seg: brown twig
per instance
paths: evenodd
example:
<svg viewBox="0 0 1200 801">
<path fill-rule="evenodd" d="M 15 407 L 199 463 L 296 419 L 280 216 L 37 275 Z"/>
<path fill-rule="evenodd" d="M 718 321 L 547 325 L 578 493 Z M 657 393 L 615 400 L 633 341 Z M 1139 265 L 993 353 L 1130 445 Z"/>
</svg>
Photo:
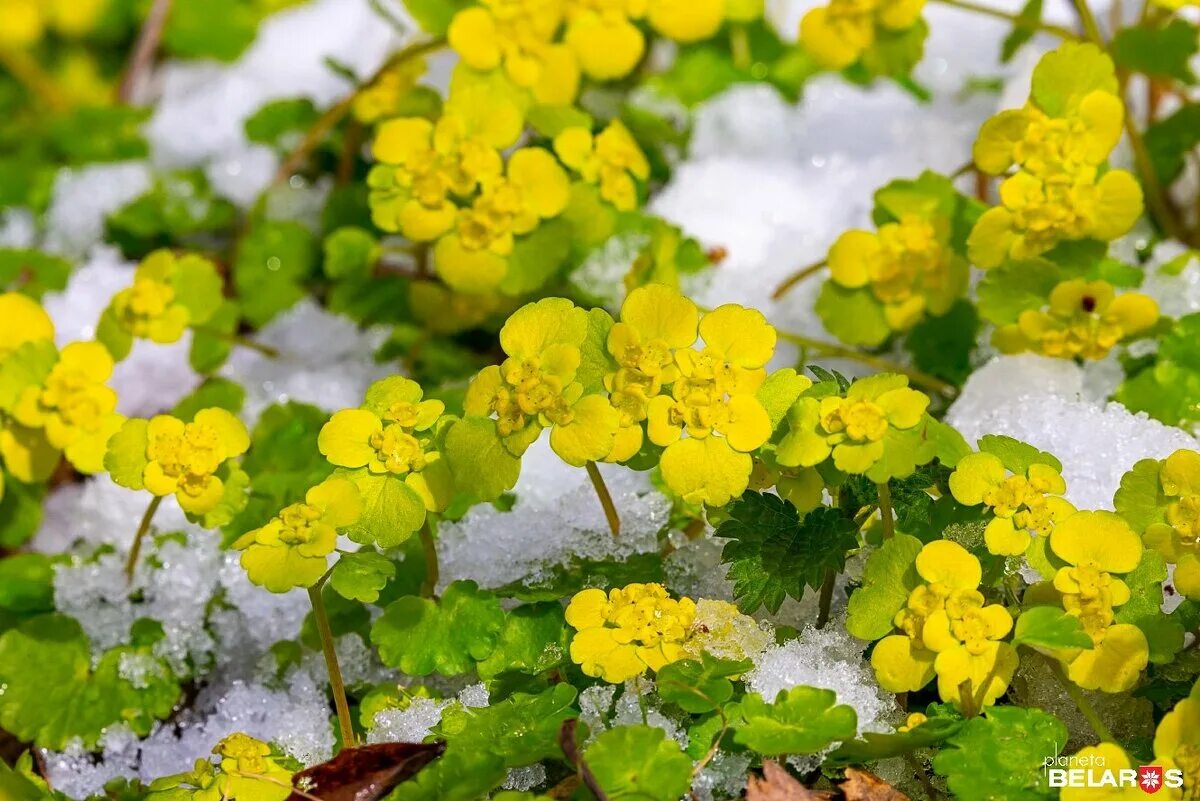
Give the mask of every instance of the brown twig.
<svg viewBox="0 0 1200 801">
<path fill-rule="evenodd" d="M 118 96 L 119 101 L 127 104 L 131 103 L 148 70 L 153 63 L 163 36 L 172 5 L 172 0 L 154 0 L 149 12 L 143 23 L 120 84 Z"/>
<path fill-rule="evenodd" d="M 598 801 L 608 801 L 608 797 L 585 761 L 579 751 L 576 739 L 576 734 L 578 718 L 571 718 L 563 722 L 559 730 L 558 737 L 559 745 L 567 759 L 568 763 L 574 766 L 581 781 L 592 793 Z"/>
</svg>

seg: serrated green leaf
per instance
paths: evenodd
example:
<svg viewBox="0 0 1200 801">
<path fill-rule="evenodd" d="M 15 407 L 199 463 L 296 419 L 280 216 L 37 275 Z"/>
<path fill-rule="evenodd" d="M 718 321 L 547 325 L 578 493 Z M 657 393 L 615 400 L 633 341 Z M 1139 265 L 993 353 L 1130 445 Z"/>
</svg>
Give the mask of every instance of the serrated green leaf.
<svg viewBox="0 0 1200 801">
<path fill-rule="evenodd" d="M 488 679 L 510 671 L 538 674 L 559 666 L 566 658 L 568 637 L 562 604 L 556 601 L 518 606 L 507 614 L 503 631 L 495 649 L 487 658 L 479 662 L 477 670 L 481 678 Z"/>
<path fill-rule="evenodd" d="M 339 594 L 349 600 L 355 600 L 365 603 L 373 603 L 378 600 L 380 592 L 395 575 L 396 571 L 395 563 L 373 550 L 365 549 L 354 553 L 343 554 L 332 570 L 329 580 L 330 586 Z"/>
<path fill-rule="evenodd" d="M 942 316 L 927 316 L 912 329 L 905 338 L 905 347 L 912 355 L 917 368 L 956 385 L 961 385 L 971 371 L 971 356 L 974 350 L 980 325 L 979 317 L 973 305 L 967 301 L 959 300 Z"/>
<path fill-rule="evenodd" d="M 456 747 L 473 747 L 496 754 L 502 758 L 506 767 L 517 767 L 531 764 L 546 759 L 563 757 L 557 739 L 562 722 L 579 716 L 575 704 L 577 690 L 569 684 L 560 683 L 536 695 L 515 693 L 499 703 L 479 709 L 453 705 L 446 709 L 434 734 L 455 742 Z"/>
<path fill-rule="evenodd" d="M 490 791 L 500 786 L 508 772 L 501 757 L 485 750 L 455 747 L 452 743 L 443 756 L 425 768 L 413 779 L 398 785 L 385 801 L 477 801 L 488 796 Z"/>
<path fill-rule="evenodd" d="M 457 487 L 483 501 L 495 499 L 514 486 L 520 471 L 520 460 L 511 454 L 497 434 L 494 422 L 488 419 L 467 417 L 454 422 L 446 434 L 444 455 L 448 462 Z"/>
<path fill-rule="evenodd" d="M 734 731 L 735 741 L 765 756 L 818 753 L 837 741 L 854 737 L 857 729 L 857 714 L 852 707 L 837 703 L 836 692 L 802 685 L 780 692 L 773 703 L 768 703 L 757 693 L 747 694 L 743 700 L 726 706 L 726 714 Z"/>
<path fill-rule="evenodd" d="M 978 310 L 983 319 L 996 325 L 1014 324 L 1023 311 L 1042 308 L 1048 301 L 1050 292 L 1062 279 L 1062 271 L 1058 266 L 1046 260 L 1009 262 L 986 272 L 978 288 Z"/>
<path fill-rule="evenodd" d="M 849 601 L 846 625 L 848 633 L 860 639 L 870 641 L 879 639 L 892 631 L 894 615 L 906 604 L 909 594 L 922 582 L 915 569 L 915 560 L 923 545 L 919 539 L 903 534 L 897 534 L 869 556 L 863 574 L 862 585 L 853 592 Z"/>
<path fill-rule="evenodd" d="M 1025 475 L 1030 467 L 1035 464 L 1042 464 L 1050 466 L 1060 473 L 1063 469 L 1060 461 L 1050 453 L 1039 450 L 1033 446 L 1005 435 L 989 435 L 982 436 L 979 442 L 979 450 L 996 456 L 1007 470 L 1018 475 Z"/>
<path fill-rule="evenodd" d="M 782 422 L 788 410 L 795 402 L 801 393 L 811 386 L 812 382 L 793 368 L 784 368 L 771 373 L 759 388 L 756 397 L 766 410 L 773 430 Z"/>
<path fill-rule="evenodd" d="M 585 394 L 597 393 L 605 391 L 604 380 L 607 375 L 615 371 L 616 366 L 607 349 L 607 338 L 614 324 L 612 317 L 604 309 L 591 309 L 588 313 L 588 324 L 587 335 L 580 348 L 580 364 L 576 372 L 575 379 L 581 383 Z"/>
<path fill-rule="evenodd" d="M 1014 646 L 1020 644 L 1046 649 L 1079 648 L 1090 650 L 1094 647 L 1091 638 L 1083 628 L 1077 616 L 1071 616 L 1057 606 L 1037 606 L 1022 611 L 1015 624 L 1012 642 Z"/>
<path fill-rule="evenodd" d="M 380 657 L 385 664 L 412 675 L 423 676 L 435 672 L 445 675 L 458 675 L 472 671 L 477 663 L 487 658 L 499 643 L 506 617 L 493 593 L 480 590 L 474 581 L 459 581 L 451 584 L 437 603 L 410 595 L 390 604 L 371 629 L 371 640 L 379 649 Z"/>
<path fill-rule="evenodd" d="M 146 452 L 148 441 L 148 420 L 134 418 L 126 421 L 118 431 L 109 440 L 103 466 L 114 482 L 129 489 L 139 490 L 144 487 L 143 474 L 148 462 Z"/>
<path fill-rule="evenodd" d="M 752 662 L 720 659 L 704 653 L 700 661 L 689 659 L 672 662 L 660 669 L 656 676 L 656 685 L 661 697 L 691 714 L 702 714 L 715 711 L 732 698 L 734 689 L 729 677 L 738 677 L 752 667 Z"/>
<path fill-rule="evenodd" d="M 1046 772 L 1041 769 L 1046 757 L 1062 753 L 1067 743 L 1067 729 L 1057 718 L 1039 709 L 1001 706 L 988 708 L 985 716 L 969 719 L 963 727 L 934 758 L 933 765 L 936 772 L 946 777 L 951 791 L 961 801 L 1022 801 L 1028 799 L 1053 799 L 1058 797 L 1058 791 L 1049 787 Z"/>
<path fill-rule="evenodd" d="M 1114 496 L 1114 509 L 1137 533 L 1144 533 L 1151 524 L 1166 522 L 1165 511 L 1169 501 L 1162 490 L 1160 478 L 1161 464 L 1157 459 L 1144 459 L 1139 461 L 1122 476 L 1120 485 Z"/>
<path fill-rule="evenodd" d="M 1045 55 L 1035 69 L 1032 81 L 1031 98 L 1036 105 L 1048 114 L 1055 117 L 1063 115 L 1070 103 L 1096 90 L 1117 94 L 1118 86 L 1113 63 L 1110 57 L 1094 44 L 1065 42 L 1056 50 Z"/>
<path fill-rule="evenodd" d="M 400 477 L 389 473 L 381 474 L 371 473 L 366 467 L 353 470 L 339 469 L 336 474 L 348 479 L 357 487 L 363 503 L 362 511 L 357 521 L 344 529 L 345 534 L 357 543 L 375 545 L 384 549 L 396 547 L 405 541 L 422 526 L 426 518 L 426 506 L 421 496 Z"/>
<path fill-rule="evenodd" d="M 207 408 L 221 408 L 236 414 L 240 411 L 244 403 L 245 391 L 241 385 L 229 379 L 217 377 L 212 377 L 207 379 L 194 391 L 180 400 L 170 412 L 174 416 L 184 420 L 191 420 L 199 410 Z"/>
<path fill-rule="evenodd" d="M 637 797 L 651 801 L 678 801 L 687 791 L 691 784 L 692 762 L 673 740 L 668 739 L 662 729 L 641 725 L 612 728 L 600 734 L 585 751 L 583 757 L 601 787 L 609 798 Z"/>
<path fill-rule="evenodd" d="M 847 289 L 827 280 L 821 290 L 815 305 L 815 309 L 825 328 L 833 335 L 846 344 L 874 347 L 883 343 L 892 333 L 884 315 L 883 307 L 874 297 L 869 289 Z"/>
<path fill-rule="evenodd" d="M 844 568 L 846 553 L 858 545 L 857 528 L 851 520 L 835 509 L 820 507 L 808 512 L 802 519 L 793 504 L 774 495 L 748 492 L 727 508 L 728 518 L 718 527 L 717 536 L 729 539 L 722 552 L 722 560 L 730 565 L 728 577 L 735 582 L 734 593 L 743 611 L 752 612 L 763 605 L 775 613 L 787 595 L 800 599 L 806 586 L 819 589 L 828 572 L 839 572 Z"/>
<path fill-rule="evenodd" d="M 1200 51 L 1200 33 L 1194 25 L 1178 16 L 1164 26 L 1160 27 L 1145 23 L 1119 29 L 1110 44 L 1110 51 L 1117 66 L 1127 71 L 1141 73 L 1152 77 L 1174 79 L 1186 84 L 1192 84 L 1196 80 L 1188 62 Z"/>
</svg>

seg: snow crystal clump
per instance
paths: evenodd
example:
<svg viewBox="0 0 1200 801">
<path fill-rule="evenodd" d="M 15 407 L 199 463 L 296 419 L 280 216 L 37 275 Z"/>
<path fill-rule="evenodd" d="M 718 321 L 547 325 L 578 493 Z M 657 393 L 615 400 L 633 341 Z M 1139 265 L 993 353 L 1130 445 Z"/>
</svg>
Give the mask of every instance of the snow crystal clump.
<svg viewBox="0 0 1200 801">
<path fill-rule="evenodd" d="M 57 344 L 61 347 L 72 341 L 93 339 L 100 316 L 114 295 L 132 283 L 135 264 L 126 260 L 116 247 L 98 246 L 91 251 L 87 260 L 73 271 L 66 287 L 62 292 L 47 293 L 43 299 L 43 306 L 54 322 Z"/>
<path fill-rule="evenodd" d="M 736 798 L 741 796 L 746 784 L 746 778 L 751 762 L 750 754 L 735 754 L 724 751 L 718 751 L 713 758 L 696 777 L 692 787 L 694 797 L 700 801 L 711 801 L 715 798 Z"/>
<path fill-rule="evenodd" d="M 36 220 L 32 212 L 26 208 L 18 208 L 14 207 L 0 211 L 0 247 L 22 249 L 30 248 L 34 246 L 36 239 Z"/>
<path fill-rule="evenodd" d="M 858 731 L 891 731 L 891 720 L 896 716 L 894 699 L 880 690 L 872 670 L 863 658 L 864 645 L 844 631 L 831 627 L 822 630 L 809 627 L 797 638 L 781 645 L 771 647 L 755 660 L 755 668 L 744 677 L 748 687 L 770 701 L 782 691 L 798 686 L 808 686 L 832 690 L 836 693 L 838 703 L 854 707 L 858 718 Z"/>
<path fill-rule="evenodd" d="M 53 788 L 71 798 L 85 798 L 102 793 L 104 785 L 111 780 L 136 775 L 139 756 L 139 738 L 125 723 L 112 725 L 102 734 L 99 743 L 104 755 L 100 761 L 76 738 L 61 752 L 42 751 L 42 755 L 48 780 Z"/>
<path fill-rule="evenodd" d="M 1080 509 L 1110 509 L 1122 475 L 1143 458 L 1164 458 L 1179 448 L 1197 449 L 1197 439 L 1177 428 L 1167 426 L 1142 414 L 1134 414 L 1118 403 L 1105 404 L 1087 399 L 1083 393 L 1083 371 L 1070 361 L 1027 355 L 999 357 L 973 374 L 945 419 L 971 442 L 988 433 L 1009 435 L 1055 455 L 1062 463 L 1067 489 L 1065 497 Z"/>
<path fill-rule="evenodd" d="M 546 782 L 547 774 L 545 766 L 541 763 L 518 768 L 510 769 L 501 789 L 522 792 L 530 791 Z"/>
<path fill-rule="evenodd" d="M 459 522 L 440 526 L 438 544 L 442 586 L 458 579 L 473 579 L 484 587 L 496 587 L 525 578 L 536 580 L 544 576 L 547 568 L 570 563 L 572 559 L 620 559 L 657 549 L 657 534 L 667 522 L 670 502 L 651 487 L 647 475 L 605 465 L 599 466 L 621 517 L 621 536 L 613 537 L 585 471 L 565 465 L 552 451 L 545 436 L 523 456 L 520 478 L 514 490 L 517 499 L 511 511 L 502 512 L 489 505 L 476 506 Z M 591 576 L 596 586 L 604 584 L 604 576 Z"/>
<path fill-rule="evenodd" d="M 376 713 L 373 726 L 367 736 L 368 743 L 402 742 L 417 743 L 423 742 L 441 720 L 444 709 L 452 704 L 454 700 L 438 700 L 418 697 L 412 699 L 406 709 L 385 709 Z M 476 708 L 486 707 L 489 702 L 488 692 L 481 682 L 464 688 L 456 698 L 465 707 Z"/>
<path fill-rule="evenodd" d="M 278 351 L 280 357 L 272 358 L 249 348 L 236 347 L 220 374 L 243 385 L 247 393 L 242 415 L 252 425 L 270 404 L 294 401 L 311 404 L 328 411 L 359 406 L 370 383 L 395 372 L 393 367 L 375 362 L 374 354 L 386 339 L 386 331 L 379 327 L 363 331 L 350 319 L 325 311 L 310 299 L 304 299 L 276 318 L 253 336 L 255 340 Z"/>
<path fill-rule="evenodd" d="M 151 168 L 144 162 L 125 162 L 59 170 L 54 184 L 50 205 L 46 213 L 46 230 L 44 246 L 47 250 L 69 257 L 82 257 L 103 238 L 105 222 L 108 216 L 149 190 L 152 182 Z"/>
</svg>

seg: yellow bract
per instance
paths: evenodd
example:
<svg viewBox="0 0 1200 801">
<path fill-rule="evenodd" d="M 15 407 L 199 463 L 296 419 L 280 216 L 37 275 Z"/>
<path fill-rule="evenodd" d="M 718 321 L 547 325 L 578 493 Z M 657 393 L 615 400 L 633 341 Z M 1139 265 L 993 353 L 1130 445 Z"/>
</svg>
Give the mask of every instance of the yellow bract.
<svg viewBox="0 0 1200 801">
<path fill-rule="evenodd" d="M 656 671 L 666 664 L 686 657 L 684 645 L 694 620 L 697 605 L 688 598 L 671 599 L 663 586 L 658 584 L 632 584 L 607 592 L 597 589 L 588 589 L 575 594 L 566 610 L 566 620 L 576 631 L 570 646 L 571 658 L 585 674 L 612 683 L 619 683 L 640 675 L 648 669 Z"/>
<path fill-rule="evenodd" d="M 856 63 L 881 35 L 887 36 L 917 25 L 926 0 L 830 0 L 828 4 L 811 10 L 802 19 L 800 27 L 800 42 L 818 63 L 830 69 L 842 69 Z"/>
<path fill-rule="evenodd" d="M 25 295 L 14 292 L 0 293 L 0 359 L 8 355 L 26 342 L 43 341 L 53 341 L 55 332 L 54 325 L 50 317 L 39 303 Z"/>
<path fill-rule="evenodd" d="M 561 160 L 581 176 L 585 182 L 599 186 L 601 196 L 620 210 L 627 211 L 635 209 L 638 204 L 637 182 L 646 180 L 649 176 L 650 167 L 645 155 L 629 131 L 619 120 L 614 120 L 605 130 L 594 136 L 588 128 L 576 127 L 565 129 L 554 139 L 554 147 Z"/>
<path fill-rule="evenodd" d="M 788 432 L 780 443 L 776 456 L 781 465 L 810 467 L 821 463 L 832 454 L 835 466 L 846 473 L 864 474 L 885 454 L 885 435 L 892 429 L 910 430 L 919 424 L 929 404 L 928 396 L 909 388 L 907 378 L 901 375 L 882 374 L 855 381 L 843 396 L 800 397 L 788 412 Z"/>
<path fill-rule="evenodd" d="M 190 254 L 178 256 L 171 251 L 163 249 L 153 252 L 144 258 L 135 271 L 133 284 L 117 293 L 112 300 L 110 309 L 118 326 L 133 337 L 145 338 L 157 343 L 168 344 L 179 340 L 189 325 L 194 322 L 188 301 L 196 300 L 182 297 L 174 282 L 183 274 L 201 272 L 216 277 L 213 264 L 198 256 Z"/>
<path fill-rule="evenodd" d="M 1025 310 L 1016 323 L 999 328 L 994 335 L 995 345 L 1004 353 L 1032 351 L 1059 358 L 1103 359 L 1117 343 L 1150 329 L 1159 319 L 1158 305 L 1153 299 L 1140 293 L 1130 292 L 1117 296 L 1112 285 L 1102 280 L 1071 279 L 1060 283 L 1051 291 L 1047 310 Z"/>
<path fill-rule="evenodd" d="M 273 592 L 282 593 L 296 587 L 313 587 L 326 571 L 328 556 L 337 546 L 337 529 L 356 522 L 362 510 L 362 500 L 354 484 L 342 478 L 330 478 L 307 491 L 304 501 L 289 505 L 265 525 L 244 535 L 232 544 L 234 549 L 243 551 L 241 563 L 251 581 Z"/>
<path fill-rule="evenodd" d="M 871 662 L 881 686 L 893 692 L 915 691 L 925 686 L 936 675 L 941 699 L 961 707 L 965 696 L 974 707 L 991 705 L 1007 688 L 1019 661 L 1012 645 L 1000 641 L 1010 632 L 1014 620 L 1001 604 L 986 605 L 982 594 L 977 589 L 982 573 L 978 560 L 957 543 L 937 539 L 923 547 L 916 560 L 916 570 L 924 583 L 912 590 L 904 607 L 895 617 L 894 624 L 901 633 L 885 636 L 872 651 Z"/>
<path fill-rule="evenodd" d="M 584 386 L 575 379 L 588 326 L 588 314 L 563 298 L 550 298 L 522 307 L 508 319 L 500 333 L 501 344 L 508 357 L 500 366 L 488 366 L 473 379 L 467 391 L 464 408 L 469 415 L 495 418 L 498 432 L 514 455 L 520 455 L 547 428 L 551 428 L 550 445 L 563 460 L 575 467 L 606 458 L 612 450 L 621 416 L 601 394 L 584 394 Z"/>
<path fill-rule="evenodd" d="M 21 425 L 31 429 L 42 429 L 50 445 L 63 451 L 75 468 L 85 473 L 101 473 L 108 439 L 120 428 L 125 418 L 116 412 L 117 394 L 105 384 L 112 374 L 113 361 L 106 348 L 96 342 L 75 342 L 66 346 L 41 386 L 25 388 L 13 410 L 13 418 Z"/>
<path fill-rule="evenodd" d="M 235 733 L 222 740 L 212 751 L 220 757 L 221 773 L 213 790 L 213 800 L 228 798 L 243 798 L 258 801 L 281 801 L 291 794 L 292 774 L 272 757 L 269 745 L 243 733 Z"/>
<path fill-rule="evenodd" d="M 1124 520 L 1114 513 L 1101 511 L 1080 511 L 1059 522 L 1050 534 L 1050 546 L 1054 553 L 1069 565 L 1059 569 L 1053 579 L 1053 587 L 1061 593 L 1063 608 L 1078 619 L 1096 647 L 1069 658 L 1068 674 L 1075 683 L 1086 689 L 1098 689 L 1112 693 L 1125 691 L 1133 685 L 1148 662 L 1149 648 L 1142 630 L 1131 624 L 1115 624 L 1114 608 L 1130 600 L 1130 588 L 1113 574 L 1131 572 L 1140 563 L 1143 549 L 1140 539 Z"/>
<path fill-rule="evenodd" d="M 249 448 L 250 440 L 244 425 L 228 411 L 218 408 L 208 408 L 197 413 L 190 423 L 168 415 L 155 416 L 149 421 L 147 429 L 146 464 L 142 476 L 146 490 L 157 496 L 175 495 L 181 507 L 190 514 L 201 515 L 214 509 L 223 498 L 224 486 L 222 480 L 215 474 L 226 461 L 241 455 Z"/>
<path fill-rule="evenodd" d="M 1177 769 L 1183 772 L 1184 791 L 1192 793 L 1200 786 L 1200 683 L 1196 683 L 1187 698 L 1178 702 L 1172 711 L 1166 714 L 1158 725 L 1153 742 L 1154 762 L 1165 770 Z M 1164 797 L 1175 801 L 1187 797 L 1179 788 L 1164 788 Z"/>
<path fill-rule="evenodd" d="M 61 36 L 74 38 L 82 36 L 94 29 L 110 0 L 0 0 L 0 20 L 4 21 L 0 28 L 0 46 L 24 48 L 36 44 L 44 35 L 47 28 L 51 28 Z"/>
<path fill-rule="evenodd" d="M 1024 475 L 1009 474 L 999 458 L 990 453 L 973 453 L 961 459 L 948 480 L 953 497 L 963 505 L 972 506 L 982 504 L 990 509 L 994 516 L 985 529 L 985 543 L 992 554 L 1014 556 L 1023 554 L 1030 545 L 1029 532 L 1042 536 L 1048 536 L 1056 523 L 1076 511 L 1074 506 L 1060 496 L 1066 491 L 1066 485 L 1058 471 L 1047 464 L 1031 464 Z"/>
<path fill-rule="evenodd" d="M 1179 449 L 1162 462 L 1159 473 L 1160 488 L 1168 503 L 1164 512 L 1165 522 L 1149 524 L 1143 536 L 1145 544 L 1161 553 L 1170 562 L 1175 563 L 1174 586 L 1187 598 L 1200 598 L 1200 452 Z"/>
<path fill-rule="evenodd" d="M 829 251 L 828 261 L 832 282 L 849 289 L 869 288 L 874 299 L 882 305 L 888 326 L 895 331 L 908 331 L 928 313 L 938 315 L 946 313 L 965 287 L 966 269 L 954 270 L 954 255 L 949 246 L 949 220 L 931 219 L 915 214 L 904 214 L 898 222 L 885 223 L 876 233 L 860 230 L 852 230 L 842 234 Z"/>
</svg>

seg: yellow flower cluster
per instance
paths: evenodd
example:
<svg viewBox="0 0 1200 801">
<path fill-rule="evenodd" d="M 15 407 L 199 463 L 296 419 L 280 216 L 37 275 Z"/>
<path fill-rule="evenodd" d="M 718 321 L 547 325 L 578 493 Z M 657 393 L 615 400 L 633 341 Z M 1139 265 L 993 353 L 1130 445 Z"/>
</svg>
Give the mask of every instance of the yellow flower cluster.
<svg viewBox="0 0 1200 801">
<path fill-rule="evenodd" d="M 653 671 L 685 657 L 684 645 L 694 620 L 696 604 L 688 598 L 671 599 L 663 586 L 658 584 L 631 584 L 606 593 L 598 589 L 583 590 L 573 597 L 566 611 L 566 620 L 576 631 L 570 646 L 571 659 L 587 674 L 614 684 L 641 675 L 648 668 Z"/>
<path fill-rule="evenodd" d="M 1071 680 L 1083 688 L 1115 693 L 1129 690 L 1148 663 L 1149 646 L 1141 629 L 1130 623 L 1115 623 L 1115 608 L 1130 600 L 1130 589 L 1116 574 L 1130 573 L 1139 564 L 1143 549 L 1140 539 L 1124 520 L 1115 514 L 1101 511 L 1080 511 L 1058 523 L 1050 535 L 1050 545 L 1054 554 L 1066 563 L 1053 576 L 1053 588 L 1059 592 L 1064 610 L 1077 618 L 1094 643 L 1094 649 L 1063 654 Z"/>
<path fill-rule="evenodd" d="M 800 42 L 819 64 L 830 69 L 842 69 L 856 63 L 881 39 L 889 38 L 914 27 L 919 23 L 926 0 L 829 0 L 828 5 L 816 7 L 803 16 L 800 27 Z"/>
<path fill-rule="evenodd" d="M 726 0 L 480 0 L 479 4 L 459 12 L 451 22 L 448 34 L 450 44 L 468 66 L 481 71 L 501 70 L 513 84 L 529 91 L 538 104 L 563 105 L 572 103 L 578 93 L 581 76 L 605 82 L 627 76 L 641 61 L 648 47 L 638 22 L 645 20 L 656 33 L 683 44 L 709 38 L 719 30 L 726 17 Z"/>
<path fill-rule="evenodd" d="M 1146 546 L 1154 549 L 1175 565 L 1173 580 L 1175 588 L 1186 597 L 1194 599 L 1200 598 L 1200 453 L 1188 450 L 1180 450 L 1173 453 L 1159 464 L 1159 490 L 1165 502 L 1161 522 L 1154 522 L 1147 526 L 1143 536 Z"/>
<path fill-rule="evenodd" d="M 903 609 L 898 612 L 893 623 L 900 633 L 885 636 L 876 646 L 870 659 L 881 687 L 893 692 L 917 691 L 926 685 L 936 674 L 941 698 L 961 708 L 966 698 L 974 709 L 993 704 L 1007 689 L 1019 661 L 1014 647 L 1002 640 L 1012 628 L 1013 618 L 1001 604 L 987 605 L 978 588 L 983 573 L 978 560 L 957 543 L 937 539 L 923 547 L 916 559 L 916 571 L 924 582 L 912 590 Z"/>
<path fill-rule="evenodd" d="M 649 176 L 650 168 L 646 157 L 628 129 L 616 119 L 595 137 L 588 128 L 572 127 L 560 133 L 554 140 L 554 148 L 560 159 L 586 182 L 599 187 L 601 197 L 619 210 L 632 211 L 638 206 L 638 182 L 645 182 Z"/>
<path fill-rule="evenodd" d="M 1112 60 L 1092 44 L 1066 43 L 1043 59 L 1034 74 L 1032 99 L 1024 109 L 1004 111 L 984 124 L 974 147 L 975 164 L 984 174 L 1003 175 L 1015 166 L 1016 170 L 1000 184 L 1000 205 L 986 211 L 977 222 L 968 240 L 968 253 L 974 264 L 985 269 L 996 267 L 1008 259 L 1028 259 L 1048 252 L 1061 242 L 1088 239 L 1108 241 L 1127 233 L 1142 213 L 1144 197 L 1134 176 L 1122 170 L 1106 170 L 1105 162 L 1120 138 L 1125 108 L 1117 93 L 1117 82 Z"/>
<path fill-rule="evenodd" d="M 1116 344 L 1149 330 L 1159 319 L 1158 305 L 1152 298 L 1134 291 L 1117 296 L 1112 285 L 1102 280 L 1071 279 L 1058 284 L 1051 292 L 1046 310 L 1033 309 L 1022 312 L 1017 322 L 998 328 L 993 337 L 994 343 L 1002 353 L 1017 353 L 1031 351 L 1058 358 L 1103 359 Z"/>
<path fill-rule="evenodd" d="M 50 29 L 62 37 L 73 38 L 81 37 L 93 30 L 107 9 L 110 0 L 0 0 L 0 18 L 5 22 L 0 27 L 0 47 L 28 47 L 37 43 Z"/>
<path fill-rule="evenodd" d="M 661 459 L 662 475 L 668 486 L 686 500 L 719 506 L 746 490 L 753 464 L 750 454 L 770 439 L 771 423 L 756 393 L 766 379 L 766 365 L 775 350 L 776 333 L 760 312 L 731 303 L 701 316 L 693 302 L 665 285 L 653 284 L 631 291 L 607 339 L 607 349 L 617 368 L 604 379 L 614 407 L 620 412 L 620 430 L 609 461 L 625 461 L 640 450 L 644 433 L 654 445 L 664 448 Z M 704 347 L 694 350 L 698 335 Z"/>
<path fill-rule="evenodd" d="M 1015 556 L 1025 553 L 1031 542 L 1029 532 L 1042 537 L 1049 536 L 1055 525 L 1076 511 L 1075 507 L 1060 496 L 1066 491 L 1066 485 L 1058 471 L 1048 464 L 1032 463 L 1023 474 L 1010 473 L 999 458 L 991 453 L 982 452 L 970 454 L 961 459 L 949 479 L 949 486 L 954 499 L 967 506 L 984 505 L 994 516 L 985 529 L 985 543 L 991 554 Z"/>
</svg>

